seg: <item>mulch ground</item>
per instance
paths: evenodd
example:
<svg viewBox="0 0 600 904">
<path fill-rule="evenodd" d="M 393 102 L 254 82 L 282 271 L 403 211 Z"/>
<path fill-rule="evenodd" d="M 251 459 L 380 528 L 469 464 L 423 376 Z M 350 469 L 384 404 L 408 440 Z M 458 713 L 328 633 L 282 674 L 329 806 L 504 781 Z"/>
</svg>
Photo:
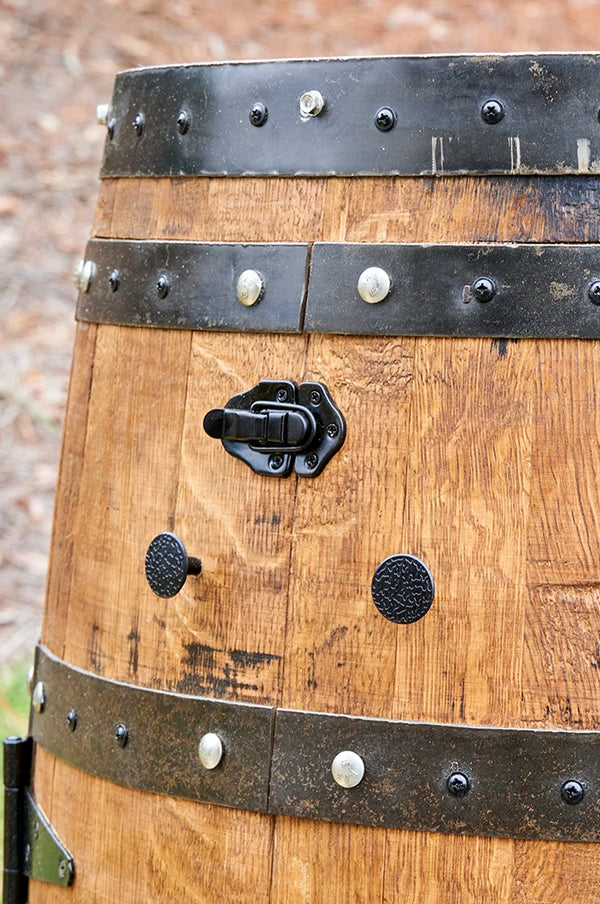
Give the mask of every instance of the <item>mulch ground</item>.
<svg viewBox="0 0 600 904">
<path fill-rule="evenodd" d="M 600 33 L 600 4 L 595 0 L 470 0 L 395 3 L 388 0 L 368 0 L 235 3 L 229 0 L 198 3 L 151 0 L 88 0 L 0 0 L 0 399 L 0 663 L 29 653 L 39 634 L 55 484 L 71 354 L 75 293 L 72 281 L 73 268 L 84 249 L 92 219 L 105 131 L 95 123 L 95 104 L 110 100 L 114 75 L 119 70 L 139 65 L 231 59 L 409 53 L 487 52 L 594 49 L 594 37 Z"/>
</svg>

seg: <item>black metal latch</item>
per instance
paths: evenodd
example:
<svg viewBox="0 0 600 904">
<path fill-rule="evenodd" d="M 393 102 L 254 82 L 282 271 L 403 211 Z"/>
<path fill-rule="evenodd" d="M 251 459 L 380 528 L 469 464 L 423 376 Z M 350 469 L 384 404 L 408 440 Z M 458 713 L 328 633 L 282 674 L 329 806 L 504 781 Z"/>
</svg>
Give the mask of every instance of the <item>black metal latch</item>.
<svg viewBox="0 0 600 904">
<path fill-rule="evenodd" d="M 5 797 L 3 904 L 26 904 L 28 897 L 28 879 L 32 878 L 68 887 L 74 879 L 74 862 L 69 852 L 61 843 L 38 806 L 29 789 L 33 741 L 31 737 L 25 739 L 10 737 L 4 741 L 4 775 Z"/>
<path fill-rule="evenodd" d="M 323 383 L 305 382 L 299 385 L 291 381 L 264 380 L 248 391 L 233 396 L 223 408 L 210 410 L 204 418 L 204 429 L 209 436 L 221 439 L 226 450 L 232 455 L 246 462 L 256 473 L 284 477 L 290 476 L 293 467 L 298 476 L 314 477 L 321 473 L 327 463 L 343 444 L 346 432 L 345 420 Z"/>
</svg>

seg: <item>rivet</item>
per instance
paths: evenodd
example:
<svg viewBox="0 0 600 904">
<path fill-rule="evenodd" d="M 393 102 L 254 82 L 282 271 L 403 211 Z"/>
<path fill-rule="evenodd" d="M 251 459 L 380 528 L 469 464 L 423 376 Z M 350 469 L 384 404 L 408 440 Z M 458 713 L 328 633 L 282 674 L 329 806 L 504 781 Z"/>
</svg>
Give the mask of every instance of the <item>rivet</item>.
<svg viewBox="0 0 600 904">
<path fill-rule="evenodd" d="M 186 134 L 189 128 L 190 123 L 190 119 L 189 115 L 186 110 L 181 110 L 177 116 L 176 125 L 177 131 L 182 135 Z"/>
<path fill-rule="evenodd" d="M 26 682 L 29 696 L 31 697 L 33 690 L 34 685 L 35 669 L 33 663 L 28 670 Z"/>
<path fill-rule="evenodd" d="M 378 130 L 383 132 L 387 132 L 393 129 L 397 120 L 396 112 L 392 109 L 388 107 L 381 107 L 375 114 L 374 122 Z"/>
<path fill-rule="evenodd" d="M 285 387 L 281 387 L 277 390 L 275 398 L 277 402 L 281 403 L 285 403 L 288 399 L 288 391 Z"/>
<path fill-rule="evenodd" d="M 92 261 L 81 260 L 76 267 L 74 276 L 75 284 L 78 290 L 83 293 L 87 293 L 96 274 L 96 264 Z"/>
<path fill-rule="evenodd" d="M 39 838 L 40 829 L 39 822 L 36 820 L 33 825 L 33 836 L 34 840 L 38 840 Z"/>
<path fill-rule="evenodd" d="M 588 294 L 589 300 L 595 304 L 600 305 L 600 281 L 596 280 L 590 284 L 588 290 Z"/>
<path fill-rule="evenodd" d="M 31 858 L 31 847 L 29 843 L 27 843 L 25 849 L 25 859 L 28 863 L 29 862 Z"/>
<path fill-rule="evenodd" d="M 132 124 L 135 133 L 139 138 L 142 134 L 144 129 L 145 119 L 144 115 L 140 110 L 136 115 Z"/>
<path fill-rule="evenodd" d="M 570 805 L 574 805 L 580 803 L 584 796 L 584 788 L 580 782 L 573 780 L 569 780 L 564 782 L 561 788 L 561 797 L 564 802 Z"/>
<path fill-rule="evenodd" d="M 249 119 L 251 124 L 256 127 L 260 127 L 267 121 L 268 115 L 268 111 L 266 107 L 263 103 L 257 102 L 253 106 L 249 112 Z"/>
<path fill-rule="evenodd" d="M 39 714 L 43 713 L 46 703 L 46 698 L 45 687 L 42 682 L 38 682 L 34 688 L 32 696 L 32 705 L 35 712 Z"/>
<path fill-rule="evenodd" d="M 109 104 L 105 103 L 103 104 L 98 104 L 96 108 L 96 115 L 98 124 L 103 125 L 108 125 L 109 109 L 110 109 Z"/>
<path fill-rule="evenodd" d="M 115 739 L 119 747 L 124 748 L 128 741 L 128 731 L 125 725 L 121 723 L 117 727 L 115 731 Z"/>
<path fill-rule="evenodd" d="M 331 438 L 336 438 L 339 434 L 339 428 L 337 424 L 332 423 L 327 426 L 327 431 L 326 429 L 327 435 Z"/>
<path fill-rule="evenodd" d="M 249 269 L 242 272 L 237 281 L 236 288 L 238 300 L 245 306 L 249 307 L 258 303 L 263 298 L 265 285 L 262 276 L 255 270 Z"/>
<path fill-rule="evenodd" d="M 206 770 L 211 770 L 217 767 L 221 761 L 223 754 L 223 748 L 222 743 L 218 735 L 212 732 L 204 735 L 200 740 L 198 750 L 199 758 L 202 765 Z"/>
<path fill-rule="evenodd" d="M 488 124 L 496 124 L 502 120 L 504 116 L 504 108 L 500 101 L 494 99 L 490 99 L 483 104 L 481 110 L 481 115 L 484 121 Z"/>
<path fill-rule="evenodd" d="M 365 770 L 364 763 L 361 757 L 353 751 L 346 750 L 337 754 L 332 763 L 331 769 L 333 777 L 336 783 L 344 788 L 355 788 L 363 779 Z"/>
<path fill-rule="evenodd" d="M 310 470 L 314 470 L 317 466 L 319 461 L 317 454 L 311 453 L 310 455 L 306 456 L 305 460 L 305 464 L 306 468 Z"/>
<path fill-rule="evenodd" d="M 73 732 L 76 730 L 77 724 L 77 712 L 72 708 L 67 714 L 66 719 L 66 723 L 70 731 Z"/>
<path fill-rule="evenodd" d="M 391 284 L 390 278 L 386 271 L 378 267 L 370 267 L 363 271 L 360 276 L 358 282 L 358 291 L 362 299 L 368 303 L 372 304 L 381 302 L 389 295 Z"/>
<path fill-rule="evenodd" d="M 470 789 L 470 780 L 464 773 L 456 772 L 449 776 L 446 783 L 448 792 L 455 797 L 462 797 L 466 795 Z"/>
<path fill-rule="evenodd" d="M 318 406 L 321 402 L 322 398 L 320 392 L 316 390 L 312 390 L 309 397 L 311 405 Z"/>
<path fill-rule="evenodd" d="M 156 291 L 159 298 L 164 299 L 168 295 L 170 286 L 167 278 L 163 275 L 157 280 L 156 287 Z"/>
<path fill-rule="evenodd" d="M 494 281 L 491 279 L 486 277 L 482 277 L 475 280 L 472 285 L 472 296 L 479 302 L 486 303 L 492 300 L 496 294 L 497 290 Z"/>
<path fill-rule="evenodd" d="M 274 454 L 269 457 L 268 465 L 270 469 L 274 471 L 279 470 L 283 466 L 284 460 L 283 456 L 280 454 Z"/>
<path fill-rule="evenodd" d="M 107 123 L 107 130 L 109 139 L 111 140 L 113 139 L 116 127 L 116 121 L 114 118 L 110 118 Z"/>
<path fill-rule="evenodd" d="M 66 875 L 67 871 L 67 863 L 65 859 L 61 859 L 58 866 L 58 875 L 60 879 L 64 879 Z"/>
<path fill-rule="evenodd" d="M 324 99 L 321 93 L 316 90 L 311 90 L 302 94 L 299 102 L 301 115 L 304 117 L 316 117 L 321 113 L 324 107 Z"/>
<path fill-rule="evenodd" d="M 120 273 L 118 269 L 113 269 L 109 276 L 108 282 L 112 292 L 116 292 L 120 286 Z"/>
</svg>

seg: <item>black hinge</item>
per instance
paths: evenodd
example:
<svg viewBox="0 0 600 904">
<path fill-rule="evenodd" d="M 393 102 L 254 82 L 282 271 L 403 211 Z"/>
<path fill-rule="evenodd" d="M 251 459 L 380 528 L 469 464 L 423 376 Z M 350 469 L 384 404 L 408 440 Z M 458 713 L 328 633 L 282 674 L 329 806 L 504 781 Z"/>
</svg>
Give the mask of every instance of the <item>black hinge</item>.
<svg viewBox="0 0 600 904">
<path fill-rule="evenodd" d="M 5 795 L 3 904 L 28 904 L 28 879 L 33 878 L 63 886 L 69 886 L 74 878 L 74 861 L 67 849 L 63 846 L 36 803 L 29 789 L 33 743 L 32 738 L 10 737 L 4 741 L 4 781 Z"/>
</svg>

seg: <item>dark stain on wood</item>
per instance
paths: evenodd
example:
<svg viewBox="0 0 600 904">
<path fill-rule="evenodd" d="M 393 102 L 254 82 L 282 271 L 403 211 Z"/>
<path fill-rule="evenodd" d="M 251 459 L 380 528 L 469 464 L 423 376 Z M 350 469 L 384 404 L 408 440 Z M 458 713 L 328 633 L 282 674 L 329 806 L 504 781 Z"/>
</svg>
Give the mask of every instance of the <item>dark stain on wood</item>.
<svg viewBox="0 0 600 904">
<path fill-rule="evenodd" d="M 104 668 L 102 660 L 102 656 L 99 645 L 100 626 L 96 623 L 93 623 L 89 650 L 89 656 L 92 668 L 98 674 L 103 674 Z"/>
<path fill-rule="evenodd" d="M 281 657 L 275 654 L 237 649 L 224 650 L 196 642 L 183 645 L 186 652 L 182 662 L 185 672 L 176 685 L 178 692 L 219 698 L 255 701 L 265 696 L 261 673 L 273 666 L 278 670 Z"/>
</svg>

